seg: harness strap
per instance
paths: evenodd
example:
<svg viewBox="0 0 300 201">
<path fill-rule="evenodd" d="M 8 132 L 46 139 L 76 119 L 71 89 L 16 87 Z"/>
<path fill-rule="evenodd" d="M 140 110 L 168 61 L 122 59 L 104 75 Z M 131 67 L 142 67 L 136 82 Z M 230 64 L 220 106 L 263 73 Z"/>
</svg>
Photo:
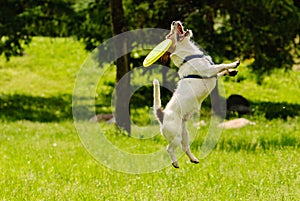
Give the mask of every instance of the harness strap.
<svg viewBox="0 0 300 201">
<path fill-rule="evenodd" d="M 217 75 L 212 76 L 208 76 L 194 75 L 189 75 L 185 76 L 182 78 L 181 79 L 191 78 L 198 79 L 204 79 L 217 78 Z M 186 56 L 183 61 L 181 65 L 180 66 L 189 61 L 196 58 L 202 58 L 206 55 L 203 54 L 199 55 L 201 54 L 198 54 L 194 55 Z M 213 63 L 209 60 L 207 59 L 211 65 L 215 64 Z"/>
<path fill-rule="evenodd" d="M 217 75 L 211 76 L 207 76 L 193 75 L 189 75 L 182 77 L 181 80 L 184 79 L 189 78 L 200 79 L 204 79 L 217 78 Z"/>
<path fill-rule="evenodd" d="M 201 58 L 204 57 L 204 54 L 201 55 L 199 54 L 195 55 L 186 56 L 183 61 L 181 65 L 182 65 L 190 60 L 197 58 Z"/>
<path fill-rule="evenodd" d="M 182 62 L 180 66 L 181 66 L 185 63 L 193 59 L 200 58 L 202 58 L 206 56 L 205 54 L 198 54 L 194 55 L 186 56 Z M 208 59 L 206 60 L 212 65 L 214 65 L 214 63 Z"/>
</svg>

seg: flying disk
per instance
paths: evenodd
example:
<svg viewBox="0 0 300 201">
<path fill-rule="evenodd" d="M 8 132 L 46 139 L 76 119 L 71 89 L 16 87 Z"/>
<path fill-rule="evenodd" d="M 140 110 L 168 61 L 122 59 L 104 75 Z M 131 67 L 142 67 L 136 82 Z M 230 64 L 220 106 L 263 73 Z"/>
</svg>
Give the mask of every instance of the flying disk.
<svg viewBox="0 0 300 201">
<path fill-rule="evenodd" d="M 172 43 L 172 40 L 170 39 L 166 39 L 157 45 L 147 56 L 144 60 L 143 62 L 143 66 L 146 67 L 150 66 L 152 64 L 158 60 L 170 47 Z"/>
</svg>

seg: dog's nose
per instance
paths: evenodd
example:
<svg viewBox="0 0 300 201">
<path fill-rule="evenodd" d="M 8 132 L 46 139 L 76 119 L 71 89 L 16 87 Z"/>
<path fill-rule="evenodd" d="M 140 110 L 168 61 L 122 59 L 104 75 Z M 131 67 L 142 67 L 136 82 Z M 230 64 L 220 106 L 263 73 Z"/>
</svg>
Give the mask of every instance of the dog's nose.
<svg viewBox="0 0 300 201">
<path fill-rule="evenodd" d="M 171 24 L 174 26 L 176 22 L 177 21 L 173 21 Z"/>
</svg>

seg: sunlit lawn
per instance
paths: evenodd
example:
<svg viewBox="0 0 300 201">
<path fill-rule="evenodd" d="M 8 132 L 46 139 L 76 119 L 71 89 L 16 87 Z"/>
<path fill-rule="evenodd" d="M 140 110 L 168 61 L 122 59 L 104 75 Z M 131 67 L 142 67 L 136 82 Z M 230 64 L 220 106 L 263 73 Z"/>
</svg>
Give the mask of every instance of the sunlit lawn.
<svg viewBox="0 0 300 201">
<path fill-rule="evenodd" d="M 266 119 L 260 103 L 272 103 L 268 107 L 276 109 L 278 113 L 286 111 L 296 114 L 300 103 L 300 73 L 278 71 L 273 75 L 265 77 L 261 85 L 257 85 L 246 65 L 241 66 L 238 78 L 224 80 L 226 94 L 241 94 L 251 101 L 259 111 L 254 111 L 254 116 L 246 117 L 257 124 L 234 130 L 224 130 L 214 150 L 197 165 L 191 164 L 185 155 L 180 158 L 180 169 L 175 169 L 170 166 L 148 174 L 128 174 L 108 168 L 91 155 L 81 141 L 71 116 L 71 98 L 76 75 L 88 55 L 83 49 L 83 45 L 70 39 L 35 38 L 23 57 L 11 59 L 8 64 L 2 56 L 0 59 L 0 168 L 0 200 L 196 200 L 298 200 L 300 196 L 300 118 L 294 117 Z M 137 133 L 135 137 L 130 138 L 110 125 L 98 124 L 99 128 L 105 130 L 104 134 L 111 144 L 121 150 L 131 153 L 145 154 L 160 149 L 165 149 L 166 143 L 163 137 L 159 135 L 145 140 L 158 125 L 152 125 L 142 133 Z M 206 114 L 201 118 L 209 124 L 193 130 L 195 137 L 191 146 L 195 155 L 200 156 L 202 143 L 209 128 L 210 117 Z M 136 165 L 146 167 L 150 162 L 145 161 Z M 33 121 L 23 120 L 27 118 Z M 98 150 L 105 153 L 106 150 Z"/>
</svg>

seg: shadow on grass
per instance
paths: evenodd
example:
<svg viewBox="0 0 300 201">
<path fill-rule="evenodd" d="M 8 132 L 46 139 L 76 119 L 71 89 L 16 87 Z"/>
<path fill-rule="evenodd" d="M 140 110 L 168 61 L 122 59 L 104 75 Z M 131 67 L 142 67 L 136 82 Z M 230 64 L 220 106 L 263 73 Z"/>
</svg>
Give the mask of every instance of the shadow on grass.
<svg viewBox="0 0 300 201">
<path fill-rule="evenodd" d="M 67 94 L 58 96 L 50 97 L 39 97 L 15 94 L 13 95 L 6 95 L 0 94 L 0 119 L 8 121 L 27 120 L 31 121 L 46 122 L 53 122 L 57 121 L 70 120 L 73 118 L 72 113 L 72 95 Z M 253 115 L 264 115 L 266 119 L 271 119 L 280 118 L 285 120 L 289 117 L 294 117 L 300 115 L 300 104 L 281 103 L 271 102 L 250 102 L 250 106 L 253 111 Z M 152 93 L 148 98 L 141 102 L 138 97 L 134 97 L 131 101 L 131 106 L 136 107 L 143 107 L 146 105 L 152 105 Z M 83 111 L 89 113 L 84 116 L 91 116 L 90 111 L 89 112 L 91 106 L 87 105 L 83 105 L 82 108 L 77 108 L 76 111 L 82 109 Z M 204 110 L 210 111 L 210 103 L 207 99 L 202 105 Z M 102 111 L 101 105 L 97 105 L 97 111 Z"/>
<path fill-rule="evenodd" d="M 52 97 L 39 97 L 23 95 L 15 94 L 13 95 L 0 95 L 0 119 L 8 121 L 27 120 L 31 121 L 46 122 L 60 121 L 68 119 L 72 119 L 72 95 L 64 95 Z"/>
<path fill-rule="evenodd" d="M 294 118 L 292 117 L 300 116 L 300 104 L 295 104 L 284 102 L 272 102 L 256 101 L 258 102 L 249 101 L 249 106 L 251 110 L 251 114 L 247 114 L 245 115 L 264 116 L 267 120 L 277 119 L 281 118 L 279 119 L 287 120 L 288 118 L 289 117 Z M 206 112 L 210 112 L 210 106 L 211 104 L 209 98 L 208 98 L 202 103 L 202 107 Z M 227 115 L 227 118 L 239 117 L 244 116 L 237 113 L 231 113 Z"/>
<path fill-rule="evenodd" d="M 261 115 L 261 114 L 265 116 L 265 118 L 270 120 L 273 119 L 280 118 L 284 120 L 287 120 L 288 117 L 292 117 L 299 116 L 300 114 L 300 104 L 294 104 L 283 102 L 277 103 L 279 102 L 250 102 L 250 106 L 252 109 L 254 113 L 254 115 L 258 114 Z"/>
</svg>

